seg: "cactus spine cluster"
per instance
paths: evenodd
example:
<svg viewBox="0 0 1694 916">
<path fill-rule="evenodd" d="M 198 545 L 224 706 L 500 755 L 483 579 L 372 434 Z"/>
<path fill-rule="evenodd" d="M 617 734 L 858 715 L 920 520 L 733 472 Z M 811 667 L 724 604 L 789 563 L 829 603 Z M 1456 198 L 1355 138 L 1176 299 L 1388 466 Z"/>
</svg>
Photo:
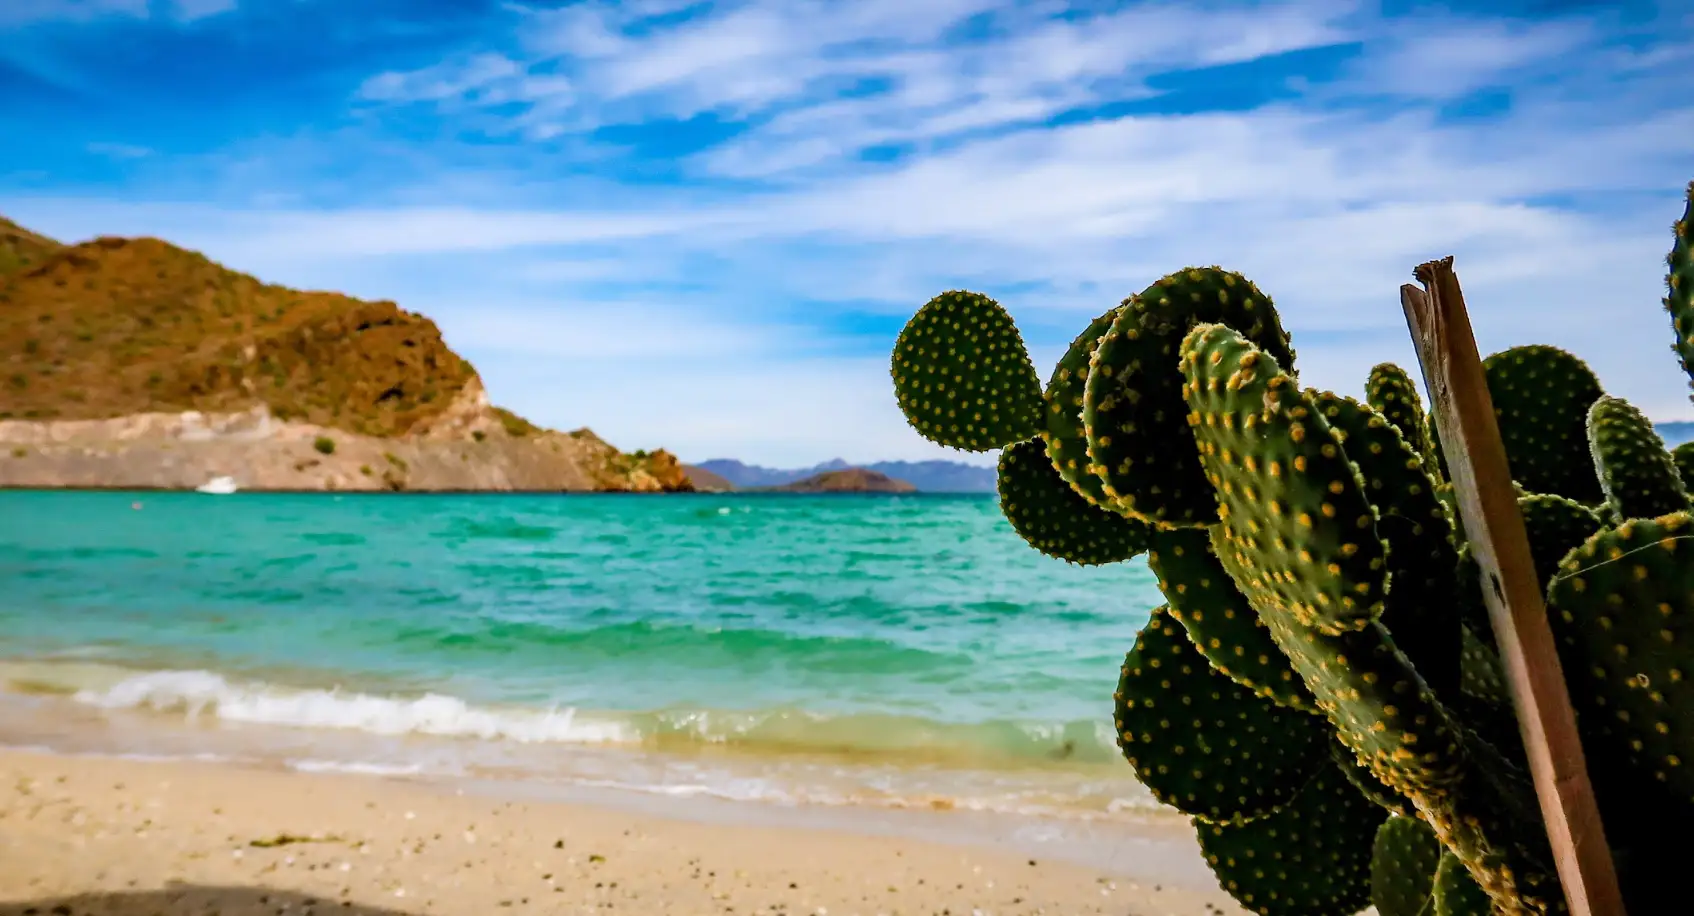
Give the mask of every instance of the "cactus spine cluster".
<svg viewBox="0 0 1694 916">
<path fill-rule="evenodd" d="M 1566 913 L 1471 549 L 1457 517 L 1435 426 L 1407 372 L 1388 362 L 1371 369 L 1362 400 L 1300 386 L 1292 344 L 1269 297 L 1243 275 L 1214 266 L 1174 271 L 1095 319 L 1074 341 L 1042 389 L 1007 311 L 980 293 L 946 292 L 920 309 L 896 344 L 892 366 L 898 401 L 919 433 L 948 447 L 1000 451 L 1000 505 L 1017 533 L 1047 555 L 1086 566 L 1146 557 L 1165 597 L 1126 656 L 1113 701 L 1121 752 L 1156 799 L 1188 815 L 1219 883 L 1246 908 L 1265 916 L 1346 916 L 1373 905 L 1382 916 Z M 1580 357 L 1555 347 L 1524 344 L 1488 356 L 1484 368 L 1607 832 L 1632 913 L 1685 907 L 1676 869 L 1694 849 L 1681 827 L 1694 819 L 1694 446 L 1669 451 L 1637 408 L 1607 393 Z M 1675 230 L 1665 299 L 1679 356 L 1694 385 L 1694 184 Z"/>
</svg>

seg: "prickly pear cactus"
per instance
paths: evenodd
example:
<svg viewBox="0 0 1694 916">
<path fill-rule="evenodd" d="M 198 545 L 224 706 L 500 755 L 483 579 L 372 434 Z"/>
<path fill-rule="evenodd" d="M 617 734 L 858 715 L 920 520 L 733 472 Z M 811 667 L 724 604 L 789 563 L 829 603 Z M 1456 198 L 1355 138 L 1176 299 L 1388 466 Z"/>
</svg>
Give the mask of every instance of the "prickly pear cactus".
<svg viewBox="0 0 1694 916">
<path fill-rule="evenodd" d="M 1395 816 L 1383 822 L 1374 838 L 1371 865 L 1372 901 L 1380 916 L 1427 916 L 1433 905 L 1435 875 L 1443 853 L 1441 843 L 1427 823 L 1415 817 Z"/>
<path fill-rule="evenodd" d="M 997 486 L 1002 512 L 1020 536 L 1044 554 L 1086 567 L 1121 562 L 1146 550 L 1150 531 L 1143 524 L 1090 504 L 1063 479 L 1040 439 L 1029 439 L 1004 449 L 999 460 Z"/>
<path fill-rule="evenodd" d="M 1671 451 L 1672 459 L 1685 486 L 1694 486 L 1694 441 L 1681 443 Z"/>
<path fill-rule="evenodd" d="M 1372 367 L 1362 400 L 1301 387 L 1292 371 L 1293 348 L 1270 297 L 1242 275 L 1214 266 L 1174 271 L 1096 318 L 1076 337 L 1041 390 L 1010 315 L 980 294 L 947 292 L 922 308 L 894 347 L 897 400 L 916 430 L 932 440 L 967 450 L 1000 449 L 1000 503 L 1015 532 L 1048 556 L 1087 566 L 1147 557 L 1166 604 L 1152 611 L 1121 671 L 1112 713 L 1121 751 L 1156 798 L 1189 816 L 1217 881 L 1251 913 L 1348 916 L 1374 903 L 1380 916 L 1562 916 L 1566 913 L 1503 666 L 1438 439 L 1411 375 L 1389 362 Z M 1694 686 L 1694 442 L 1667 452 L 1645 416 L 1605 390 L 1579 356 L 1532 343 L 1491 354 L 1483 364 L 1513 480 L 1481 483 L 1515 490 L 1582 736 L 1586 759 L 1631 913 L 1686 910 L 1679 870 L 1694 854 L 1674 825 L 1694 819 Z M 1694 185 L 1675 229 L 1667 287 L 1676 350 L 1694 386 Z"/>
<path fill-rule="evenodd" d="M 898 402 L 916 431 L 942 445 L 969 451 L 989 451 L 1035 436 L 1042 417 L 1039 381 L 1020 334 L 1009 314 L 996 301 L 978 293 L 954 291 L 938 295 L 923 307 L 906 326 L 895 343 L 892 374 Z"/>
<path fill-rule="evenodd" d="M 1109 506 L 1102 478 L 1092 465 L 1082 419 L 1085 389 L 1091 360 L 1096 347 L 1111 325 L 1118 309 L 1114 308 L 1098 317 L 1076 337 L 1056 366 L 1045 393 L 1045 427 L 1043 434 L 1049 456 L 1059 475 L 1085 499 L 1094 505 Z"/>
<path fill-rule="evenodd" d="M 1634 519 L 1596 533 L 1566 557 L 1552 581 L 1548 597 L 1550 619 L 1563 650 L 1561 659 L 1581 721 L 1606 744 L 1603 750 L 1627 762 L 1637 778 L 1662 784 L 1678 799 L 1694 805 L 1694 660 L 1694 519 L 1685 511 L 1653 519 Z"/>
<path fill-rule="evenodd" d="M 1241 904 L 1261 916 L 1344 916 L 1358 912 L 1370 904 L 1371 856 L 1374 837 L 1387 812 L 1365 799 L 1327 758 L 1291 802 L 1269 815 L 1239 824 L 1196 823 L 1201 849 L 1221 885 Z"/>
<path fill-rule="evenodd" d="M 1627 401 L 1613 397 L 1601 397 L 1591 406 L 1587 420 L 1590 449 L 1612 518 L 1619 521 L 1635 518 L 1651 518 L 1689 508 L 1689 499 L 1675 462 L 1649 420 Z"/>
<path fill-rule="evenodd" d="M 1191 816 L 1216 824 L 1242 823 L 1274 813 L 1303 791 L 1315 765 L 1328 762 L 1323 753 L 1329 735 L 1316 717 L 1272 703 L 1213 669 L 1165 607 L 1154 610 L 1124 663 L 1115 702 L 1114 719 L 1120 747 L 1141 781 L 1159 800 Z"/>
<path fill-rule="evenodd" d="M 1604 498 L 1600 485 L 1590 462 L 1574 462 L 1571 457 L 1587 454 L 1587 419 L 1591 405 L 1604 394 L 1597 377 L 1581 359 L 1562 349 L 1544 345 L 1525 345 L 1498 352 L 1484 359 L 1484 368 L 1513 480 L 1529 492 L 1561 495 L 1585 503 L 1596 504 Z"/>
<path fill-rule="evenodd" d="M 1417 387 L 1404 369 L 1394 363 L 1386 362 L 1372 367 L 1366 382 L 1366 403 L 1396 428 L 1417 456 L 1427 465 L 1433 458 L 1433 448 L 1429 434 L 1429 420 L 1425 413 Z"/>
<path fill-rule="evenodd" d="M 1185 447 L 1187 434 L 1180 378 L 1169 371 L 1185 333 L 1196 324 L 1215 321 L 1236 329 L 1289 365 L 1294 352 L 1269 297 L 1243 276 L 1215 267 L 1186 269 L 1160 279 L 1120 308 L 1094 352 L 1086 387 L 1082 416 L 1088 439 L 1088 450 L 1110 501 L 1122 511 L 1160 527 L 1206 526 L 1216 520 L 1217 503 L 1191 449 Z"/>
<path fill-rule="evenodd" d="M 1686 188 L 1686 207 L 1682 216 L 1673 226 L 1674 244 L 1666 260 L 1669 270 L 1666 278 L 1667 294 L 1662 303 L 1670 316 L 1675 337 L 1673 347 L 1684 370 L 1690 378 L 1690 387 L 1694 389 L 1694 181 Z"/>
<path fill-rule="evenodd" d="M 1316 712 L 1313 698 L 1260 618 L 1222 566 L 1205 529 L 1181 529 L 1154 533 L 1148 561 L 1169 604 L 1171 616 L 1181 623 L 1198 649 L 1217 670 L 1261 696 L 1283 706 Z"/>
</svg>

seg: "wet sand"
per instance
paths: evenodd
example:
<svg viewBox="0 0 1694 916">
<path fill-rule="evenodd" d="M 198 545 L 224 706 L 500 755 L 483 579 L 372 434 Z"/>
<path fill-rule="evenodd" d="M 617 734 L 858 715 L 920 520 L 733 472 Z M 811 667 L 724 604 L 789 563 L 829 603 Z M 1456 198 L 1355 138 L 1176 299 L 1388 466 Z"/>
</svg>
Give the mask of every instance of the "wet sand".
<svg viewBox="0 0 1694 916">
<path fill-rule="evenodd" d="M 691 819 L 588 803 L 507 799 L 444 784 L 348 775 L 310 774 L 188 762 L 149 762 L 0 751 L 0 916 L 237 916 L 317 914 L 486 916 L 496 913 L 752 914 L 1010 916 L 1014 914 L 1114 914 L 1118 916 L 1210 916 L 1243 913 L 1219 890 L 1161 883 L 1157 856 L 1140 856 L 1109 872 L 989 846 L 971 847 L 906 836 L 764 822 Z M 1173 834 L 1170 855 L 1190 855 Z"/>
</svg>

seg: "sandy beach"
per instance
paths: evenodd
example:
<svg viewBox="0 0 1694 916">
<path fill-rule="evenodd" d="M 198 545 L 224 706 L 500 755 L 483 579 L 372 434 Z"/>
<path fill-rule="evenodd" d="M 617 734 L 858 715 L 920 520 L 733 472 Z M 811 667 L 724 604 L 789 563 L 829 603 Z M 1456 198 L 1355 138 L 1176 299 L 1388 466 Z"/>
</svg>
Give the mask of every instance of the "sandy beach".
<svg viewBox="0 0 1694 916">
<path fill-rule="evenodd" d="M 151 762 L 6 751 L 0 762 L 0 916 L 156 916 L 341 913 L 482 916 L 492 913 L 812 914 L 842 916 L 881 914 L 1112 914 L 1134 916 L 1207 916 L 1242 913 L 1220 892 L 1176 887 L 1000 850 L 810 828 L 663 818 L 607 806 L 515 801 L 451 786 L 354 775 L 307 774 L 188 762 Z"/>
</svg>

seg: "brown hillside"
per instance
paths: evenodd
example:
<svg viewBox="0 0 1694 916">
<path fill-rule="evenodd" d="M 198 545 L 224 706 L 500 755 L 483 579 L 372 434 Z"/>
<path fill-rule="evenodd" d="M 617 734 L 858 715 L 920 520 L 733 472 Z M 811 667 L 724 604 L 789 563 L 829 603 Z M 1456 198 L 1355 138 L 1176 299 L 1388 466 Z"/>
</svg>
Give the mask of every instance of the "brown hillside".
<svg viewBox="0 0 1694 916">
<path fill-rule="evenodd" d="M 39 262 L 63 247 L 59 242 L 28 230 L 0 216 L 0 276 Z"/>
<path fill-rule="evenodd" d="M 711 471 L 691 465 L 685 465 L 683 469 L 687 477 L 697 491 L 733 492 L 737 488 L 727 479 Z"/>
<path fill-rule="evenodd" d="M 21 266 L 0 274 L 0 418 L 81 420 L 170 411 L 231 412 L 264 403 L 274 416 L 375 436 L 393 436 L 425 430 L 475 376 L 473 368 L 447 347 L 434 323 L 386 301 L 363 301 L 335 293 L 295 291 L 227 269 L 198 254 L 153 238 L 106 238 L 64 247 L 5 222 L 0 225 L 0 272 L 9 257 Z M 506 425 L 516 435 L 534 428 L 512 415 Z"/>
<path fill-rule="evenodd" d="M 905 493 L 917 490 L 914 485 L 879 472 L 862 468 L 849 468 L 841 470 L 825 472 L 776 488 L 781 491 L 811 493 L 854 492 Z"/>
</svg>

